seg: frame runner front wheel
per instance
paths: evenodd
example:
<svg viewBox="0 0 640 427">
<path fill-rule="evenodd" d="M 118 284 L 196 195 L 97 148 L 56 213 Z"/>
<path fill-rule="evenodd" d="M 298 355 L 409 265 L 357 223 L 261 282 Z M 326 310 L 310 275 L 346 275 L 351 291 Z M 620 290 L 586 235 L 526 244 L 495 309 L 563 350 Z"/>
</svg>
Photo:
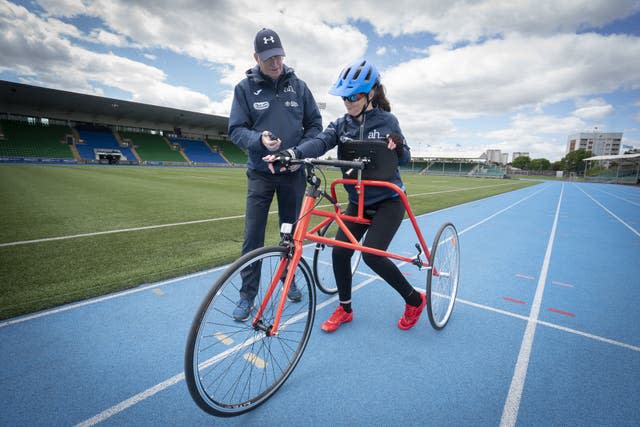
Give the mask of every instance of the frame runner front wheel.
<svg viewBox="0 0 640 427">
<path fill-rule="evenodd" d="M 259 327 L 253 325 L 254 316 L 265 299 L 269 286 L 281 262 L 290 262 L 289 250 L 284 247 L 268 247 L 257 249 L 244 255 L 226 269 L 215 283 L 203 301 L 194 319 L 188 338 L 185 355 L 185 378 L 191 395 L 200 408 L 213 415 L 226 417 L 239 415 L 254 409 L 271 397 L 288 378 L 298 363 L 310 337 L 315 313 L 315 289 L 311 271 L 305 260 L 301 259 L 297 267 L 293 282 L 302 294 L 301 300 L 296 302 L 286 301 L 276 335 L 271 335 L 268 331 L 274 321 L 283 289 L 283 279 L 279 280 L 277 287 L 266 303 Z M 257 292 L 249 318 L 243 322 L 234 320 L 232 314 L 239 300 L 239 292 L 243 284 L 243 276 L 245 281 L 253 280 L 257 287 Z"/>
<path fill-rule="evenodd" d="M 452 313 L 458 289 L 460 270 L 460 251 L 458 234 L 452 223 L 446 223 L 441 226 L 435 237 L 429 258 L 430 268 L 427 274 L 427 312 L 432 327 L 438 330 L 442 329 L 448 322 Z"/>
</svg>

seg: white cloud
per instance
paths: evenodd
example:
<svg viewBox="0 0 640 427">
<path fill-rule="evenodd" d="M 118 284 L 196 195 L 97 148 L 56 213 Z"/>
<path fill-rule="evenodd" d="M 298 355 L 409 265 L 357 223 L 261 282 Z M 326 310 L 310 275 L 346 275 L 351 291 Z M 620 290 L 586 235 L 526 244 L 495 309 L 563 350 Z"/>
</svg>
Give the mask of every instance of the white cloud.
<svg viewBox="0 0 640 427">
<path fill-rule="evenodd" d="M 386 71 L 385 76 L 388 86 L 393 86 L 396 96 L 412 99 L 413 107 L 419 106 L 428 111 L 433 109 L 446 110 L 458 115 L 476 115 L 490 113 L 501 113 L 525 106 L 556 102 L 596 92 L 608 92 L 621 87 L 640 87 L 640 38 L 624 36 L 602 36 L 593 34 L 535 38 L 515 37 L 503 40 L 493 40 L 481 45 L 474 45 L 452 50 L 440 46 L 432 47 L 430 57 L 406 62 Z M 602 51 L 608 52 L 606 60 L 602 58 Z"/>
<path fill-rule="evenodd" d="M 62 35 L 73 33 L 64 26 L 58 25 L 60 21 L 44 20 L 39 18 L 20 7 L 12 5 L 10 10 L 0 9 L 0 56 L 22 73 L 24 82 L 37 85 L 99 95 L 103 95 L 103 90 L 93 82 L 123 90 L 131 94 L 131 99 L 135 101 L 196 111 L 221 112 L 226 109 L 219 104 L 211 102 L 207 96 L 186 87 L 173 86 L 166 83 L 166 74 L 160 69 L 110 53 L 96 53 L 74 45 Z M 54 32 L 52 28 L 56 29 L 64 28 L 64 31 Z"/>
<path fill-rule="evenodd" d="M 101 44 L 106 46 L 121 47 L 130 47 L 135 48 L 135 46 L 128 42 L 125 37 L 102 29 L 96 29 L 90 32 L 90 36 L 85 38 L 85 39 L 94 43 Z"/>
<path fill-rule="evenodd" d="M 353 0 L 346 2 L 336 0 L 323 3 L 323 7 L 315 13 L 325 22 L 346 23 L 350 19 L 359 19 L 369 21 L 379 34 L 390 34 L 396 36 L 421 32 L 435 34 L 438 40 L 448 44 L 464 41 L 476 42 L 485 38 L 515 34 L 539 36 L 545 36 L 562 32 L 571 33 L 588 28 L 597 28 L 613 21 L 630 15 L 640 10 L 640 4 L 633 0 L 624 0 L 613 2 L 606 0 L 576 0 L 561 2 L 553 0 L 523 0 L 517 1 L 489 0 L 485 1 L 467 0 L 448 2 L 437 0 Z M 299 1 L 286 8 L 308 11 L 310 7 L 309 2 Z"/>
<path fill-rule="evenodd" d="M 640 10 L 638 1 L 579 0 L 565 3 L 549 0 L 506 2 L 500 0 L 447 2 L 418 0 L 383 1 L 379 0 L 326 1 L 318 8 L 309 1 L 262 3 L 246 0 L 209 2 L 204 0 L 136 0 L 38 0 L 45 13 L 41 17 L 5 0 L 0 1 L 0 70 L 11 70 L 27 82 L 100 95 L 103 87 L 112 87 L 131 94 L 131 100 L 217 114 L 228 114 L 232 87 L 244 77 L 244 70 L 254 65 L 252 43 L 255 32 L 266 24 L 279 32 L 287 54 L 286 61 L 309 85 L 318 101 L 326 102 L 325 123 L 345 113 L 341 100 L 326 94 L 342 66 L 367 52 L 369 41 L 353 22 L 369 22 L 378 34 L 386 34 L 384 46 L 373 46 L 381 60 L 408 50 L 415 59 L 381 70 L 392 106 L 409 140 L 430 148 L 458 143 L 457 151 L 469 149 L 469 153 L 501 144 L 516 144 L 523 141 L 548 152 L 556 152 L 550 145 L 564 146 L 563 133 L 586 127 L 616 113 L 616 107 L 593 95 L 640 87 L 640 38 L 622 35 L 575 34 L 576 30 L 596 28 Z M 193 58 L 222 77 L 214 83 L 221 94 L 219 104 L 191 88 L 169 84 L 161 59 L 163 50 Z M 458 127 L 461 118 L 489 118 L 499 115 L 511 117 L 510 127 L 498 126 L 492 131 L 474 132 Z M 134 48 L 156 67 L 111 53 L 95 53 L 77 43 L 89 41 L 104 46 Z M 575 100 L 575 109 L 562 118 L 543 113 L 547 105 Z M 86 15 L 104 24 L 82 32 L 65 18 Z M 413 33 L 411 46 L 397 46 L 387 37 Z M 432 37 L 444 43 L 429 46 Z"/>
<path fill-rule="evenodd" d="M 596 99 L 585 100 L 581 99 L 576 100 L 576 110 L 572 113 L 576 116 L 586 120 L 596 121 L 601 120 L 605 117 L 613 113 L 614 107 L 601 98 Z"/>
</svg>

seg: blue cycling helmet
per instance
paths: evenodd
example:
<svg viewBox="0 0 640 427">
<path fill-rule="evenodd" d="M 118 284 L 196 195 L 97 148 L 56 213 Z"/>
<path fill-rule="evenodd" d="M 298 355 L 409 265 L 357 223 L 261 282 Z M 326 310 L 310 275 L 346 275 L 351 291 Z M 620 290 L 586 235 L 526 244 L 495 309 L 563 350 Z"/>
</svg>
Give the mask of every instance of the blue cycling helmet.
<svg viewBox="0 0 640 427">
<path fill-rule="evenodd" d="M 342 70 L 337 80 L 329 91 L 330 94 L 340 96 L 347 96 L 359 93 L 368 93 L 379 81 L 379 72 L 373 64 L 365 59 L 360 59 Z"/>
</svg>

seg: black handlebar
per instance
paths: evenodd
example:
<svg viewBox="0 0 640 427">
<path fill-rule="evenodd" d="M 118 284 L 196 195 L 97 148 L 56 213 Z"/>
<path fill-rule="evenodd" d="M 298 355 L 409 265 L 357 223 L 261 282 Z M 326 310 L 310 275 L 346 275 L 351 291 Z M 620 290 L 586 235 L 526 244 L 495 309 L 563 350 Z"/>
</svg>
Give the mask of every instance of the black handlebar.
<svg viewBox="0 0 640 427">
<path fill-rule="evenodd" d="M 289 162 L 291 164 L 306 164 L 326 166 L 331 166 L 343 168 L 360 169 L 360 170 L 364 169 L 369 160 L 365 158 L 365 159 L 351 161 L 341 160 L 327 160 L 311 158 L 307 158 L 303 159 L 290 159 Z"/>
</svg>

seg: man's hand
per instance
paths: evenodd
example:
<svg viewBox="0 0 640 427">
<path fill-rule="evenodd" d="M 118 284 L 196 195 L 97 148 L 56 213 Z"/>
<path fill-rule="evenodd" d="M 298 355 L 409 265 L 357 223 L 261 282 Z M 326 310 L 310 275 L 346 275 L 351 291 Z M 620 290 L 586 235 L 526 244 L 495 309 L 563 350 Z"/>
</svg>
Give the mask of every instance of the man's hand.
<svg viewBox="0 0 640 427">
<path fill-rule="evenodd" d="M 268 150 L 272 152 L 278 151 L 281 145 L 281 140 L 273 135 L 270 131 L 262 131 L 261 139 L 262 145 Z"/>
<path fill-rule="evenodd" d="M 297 170 L 300 166 L 299 164 L 293 165 L 290 164 L 290 160 L 295 158 L 295 153 L 291 150 L 285 150 L 287 151 L 282 151 L 275 155 L 268 155 L 263 157 L 262 160 L 268 162 L 268 169 L 274 174 L 277 168 L 281 172 L 288 170 L 293 171 Z"/>
</svg>

